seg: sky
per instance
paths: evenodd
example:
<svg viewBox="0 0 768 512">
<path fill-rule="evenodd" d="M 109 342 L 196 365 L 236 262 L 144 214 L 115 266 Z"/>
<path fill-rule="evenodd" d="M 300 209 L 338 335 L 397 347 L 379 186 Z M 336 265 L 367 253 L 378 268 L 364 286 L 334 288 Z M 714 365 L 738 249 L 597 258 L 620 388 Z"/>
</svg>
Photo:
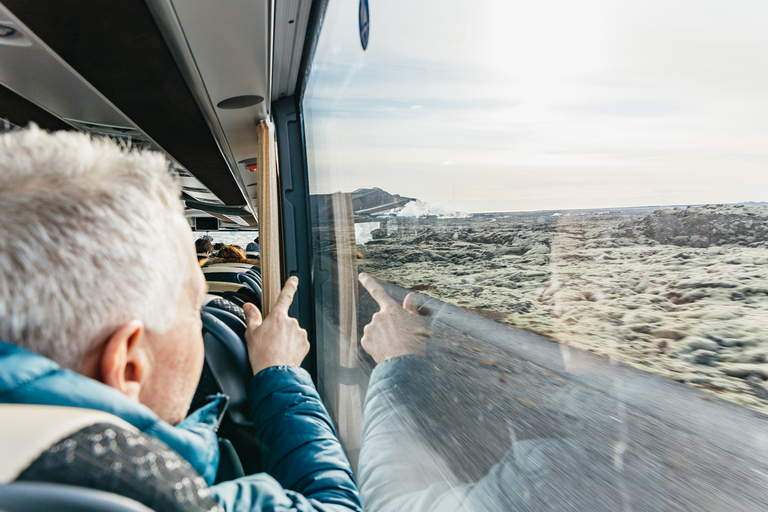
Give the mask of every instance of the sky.
<svg viewBox="0 0 768 512">
<path fill-rule="evenodd" d="M 311 193 L 326 193 L 374 187 L 460 211 L 536 210 L 768 201 L 768 30 L 768 3 L 763 0 L 536 0 L 370 0 L 370 38 L 366 52 L 360 44 L 357 17 L 359 0 L 330 0 L 304 102 Z"/>
</svg>

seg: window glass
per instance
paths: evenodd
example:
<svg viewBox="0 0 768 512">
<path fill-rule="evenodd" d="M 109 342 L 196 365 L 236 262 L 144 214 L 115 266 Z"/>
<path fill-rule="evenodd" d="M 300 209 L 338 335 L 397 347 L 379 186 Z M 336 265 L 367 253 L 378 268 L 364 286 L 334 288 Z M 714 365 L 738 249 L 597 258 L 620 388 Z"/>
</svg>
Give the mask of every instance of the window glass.
<svg viewBox="0 0 768 512">
<path fill-rule="evenodd" d="M 320 388 L 358 475 L 367 510 L 761 510 L 768 506 L 768 422 L 768 85 L 767 3 L 758 1 L 523 1 L 330 0 L 303 103 L 312 208 L 314 273 Z M 376 278 L 394 302 L 375 301 L 357 279 L 362 271 Z M 361 44 L 358 21 L 361 3 L 370 7 L 367 50 Z M 409 290 L 419 294 L 399 310 Z M 395 318 L 389 332 L 378 320 Z M 383 305 L 392 315 L 373 316 Z M 375 340 L 366 352 L 360 341 Z"/>
</svg>

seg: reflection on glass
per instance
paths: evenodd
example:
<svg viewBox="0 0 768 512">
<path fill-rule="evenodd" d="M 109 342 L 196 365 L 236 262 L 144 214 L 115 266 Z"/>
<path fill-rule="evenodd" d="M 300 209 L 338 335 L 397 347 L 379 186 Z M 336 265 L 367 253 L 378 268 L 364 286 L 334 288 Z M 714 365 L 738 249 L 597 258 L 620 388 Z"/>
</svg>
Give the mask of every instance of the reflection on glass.
<svg viewBox="0 0 768 512">
<path fill-rule="evenodd" d="M 768 4 L 751 0 L 703 4 L 691 1 L 480 2 L 392 1 L 371 5 L 369 47 L 364 53 L 356 37 L 356 0 L 333 0 L 328 7 L 304 103 L 310 177 L 320 385 L 356 471 L 367 510 L 765 510 L 768 506 L 768 279 L 768 172 L 768 67 L 762 65 L 768 42 L 763 25 Z M 393 303 L 356 285 L 359 271 L 376 277 Z M 395 310 L 399 316 L 388 331 L 380 323 Z M 405 302 L 408 289 L 421 294 Z"/>
<path fill-rule="evenodd" d="M 367 510 L 736 510 L 760 510 L 766 506 L 766 417 L 753 415 L 748 409 L 710 398 L 704 393 L 573 348 L 524 331 L 512 330 L 459 308 L 431 299 L 419 309 L 431 332 L 422 355 L 407 355 L 380 362 L 371 375 L 365 406 L 358 476 Z M 361 311 L 364 316 L 379 308 L 361 296 Z M 399 300 L 407 291 L 389 285 L 388 291 Z"/>
<path fill-rule="evenodd" d="M 767 365 L 768 345 L 763 343 L 768 329 L 768 253 L 765 246 L 768 235 L 768 206 L 713 205 L 683 208 L 635 208 L 587 211 L 477 214 L 468 219 L 391 219 L 374 234 L 382 237 L 359 245 L 360 269 L 505 324 L 535 332 L 561 342 L 619 360 L 666 377 L 717 392 L 719 396 L 762 411 L 768 411 Z"/>
</svg>

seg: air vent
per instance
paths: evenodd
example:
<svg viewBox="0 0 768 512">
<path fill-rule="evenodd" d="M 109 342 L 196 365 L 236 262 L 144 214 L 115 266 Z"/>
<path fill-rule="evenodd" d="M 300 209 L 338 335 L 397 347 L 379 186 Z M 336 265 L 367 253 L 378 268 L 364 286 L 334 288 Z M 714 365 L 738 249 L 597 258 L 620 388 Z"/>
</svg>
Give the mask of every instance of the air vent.
<svg viewBox="0 0 768 512">
<path fill-rule="evenodd" d="M 182 189 L 183 190 L 187 192 L 191 192 L 202 193 L 210 194 L 209 190 L 205 188 L 200 188 L 183 186 Z"/>
<path fill-rule="evenodd" d="M 79 120 L 65 118 L 65 121 L 81 131 L 94 135 L 101 136 L 106 136 L 124 143 L 129 147 L 136 147 L 141 149 L 150 148 L 152 144 L 138 129 L 131 127 L 108 125 Z"/>
</svg>

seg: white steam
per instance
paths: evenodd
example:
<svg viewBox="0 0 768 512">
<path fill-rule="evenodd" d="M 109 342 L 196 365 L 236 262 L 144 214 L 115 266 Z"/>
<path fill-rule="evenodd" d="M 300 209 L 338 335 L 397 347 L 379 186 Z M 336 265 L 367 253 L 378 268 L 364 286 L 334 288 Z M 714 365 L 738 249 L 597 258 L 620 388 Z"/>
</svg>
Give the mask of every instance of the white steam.
<svg viewBox="0 0 768 512">
<path fill-rule="evenodd" d="M 455 211 L 443 205 L 437 204 L 429 204 L 419 200 L 415 200 L 406 204 L 397 214 L 398 217 L 424 217 L 432 215 L 441 218 L 467 218 L 471 217 L 471 214 Z"/>
</svg>

